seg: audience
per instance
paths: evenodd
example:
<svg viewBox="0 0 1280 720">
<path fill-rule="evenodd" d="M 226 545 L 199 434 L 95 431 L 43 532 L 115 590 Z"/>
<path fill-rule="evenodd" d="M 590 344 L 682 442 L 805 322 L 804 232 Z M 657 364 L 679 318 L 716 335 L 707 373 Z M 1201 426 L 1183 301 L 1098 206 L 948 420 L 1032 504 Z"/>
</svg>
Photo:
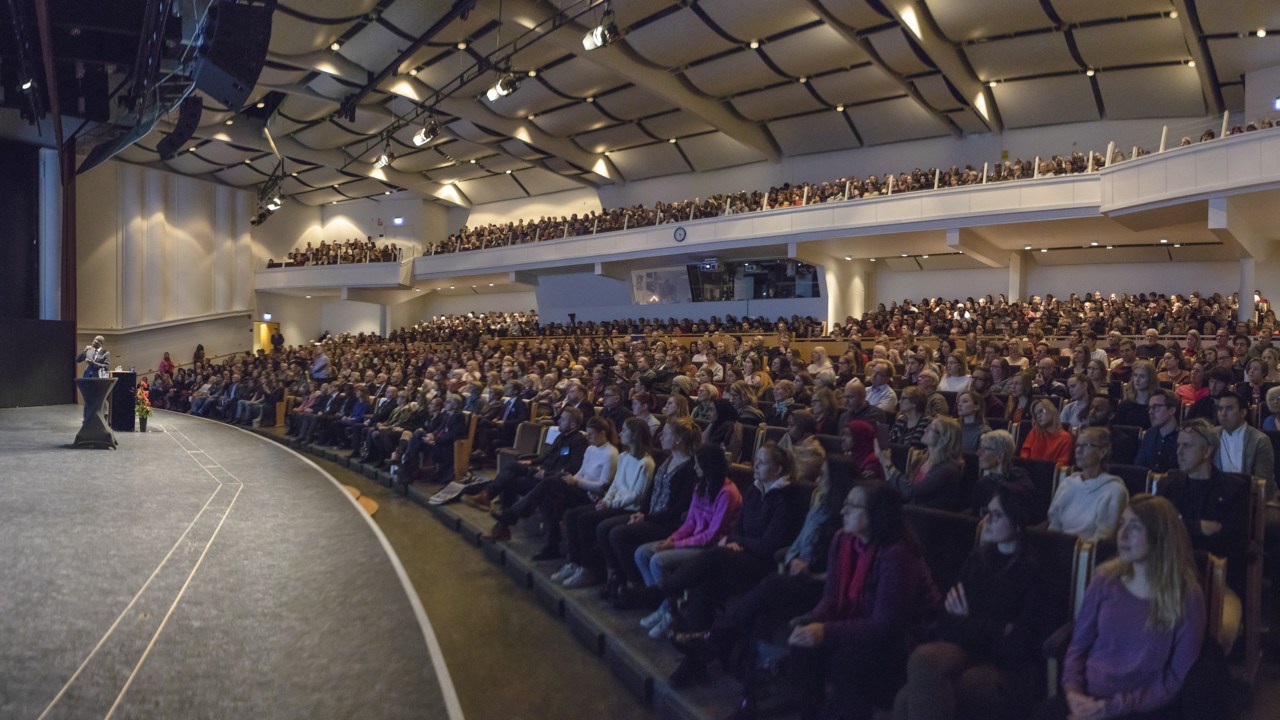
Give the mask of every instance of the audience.
<svg viewBox="0 0 1280 720">
<path fill-rule="evenodd" d="M 304 248 L 296 248 L 288 253 L 282 263 L 271 259 L 268 263 L 268 268 L 312 266 L 363 263 L 396 262 L 400 261 L 400 251 L 398 247 L 388 243 L 379 248 L 371 235 L 364 242 L 353 238 L 342 242 L 327 243 L 323 240 L 314 249 L 310 241 Z"/>
<path fill-rule="evenodd" d="M 1079 433 L 1075 447 L 1075 471 L 1062 479 L 1050 503 L 1048 529 L 1075 535 L 1087 540 L 1108 539 L 1114 536 L 1128 499 L 1128 492 L 1122 480 L 1118 476 L 1105 472 L 1104 468 L 1111 451 L 1111 434 L 1106 428 L 1089 427 Z"/>
</svg>

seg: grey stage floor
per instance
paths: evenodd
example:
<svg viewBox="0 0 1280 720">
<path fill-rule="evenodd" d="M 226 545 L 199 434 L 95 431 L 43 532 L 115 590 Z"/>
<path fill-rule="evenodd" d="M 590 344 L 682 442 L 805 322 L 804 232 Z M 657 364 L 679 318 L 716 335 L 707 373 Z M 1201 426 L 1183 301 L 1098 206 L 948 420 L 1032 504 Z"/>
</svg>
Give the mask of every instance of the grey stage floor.
<svg viewBox="0 0 1280 720">
<path fill-rule="evenodd" d="M 344 491 L 314 465 L 277 444 L 224 425 L 168 413 L 155 414 L 149 434 L 119 433 L 119 450 L 67 450 L 79 426 L 80 408 L 62 406 L 0 411 L 0 718 L 461 718 L 457 700 L 418 600 L 381 534 Z"/>
</svg>

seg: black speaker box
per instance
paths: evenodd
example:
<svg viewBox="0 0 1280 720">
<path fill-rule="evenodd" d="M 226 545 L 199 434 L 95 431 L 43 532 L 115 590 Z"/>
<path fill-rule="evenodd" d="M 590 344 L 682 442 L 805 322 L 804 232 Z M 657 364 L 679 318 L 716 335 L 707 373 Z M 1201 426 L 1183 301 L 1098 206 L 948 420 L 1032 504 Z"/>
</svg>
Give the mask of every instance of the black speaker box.
<svg viewBox="0 0 1280 720">
<path fill-rule="evenodd" d="M 267 5 L 248 5 L 221 1 L 215 3 L 208 9 L 201 35 L 193 68 L 194 86 L 231 111 L 237 111 L 244 105 L 257 81 L 265 62 L 271 31 L 274 2 Z"/>
</svg>

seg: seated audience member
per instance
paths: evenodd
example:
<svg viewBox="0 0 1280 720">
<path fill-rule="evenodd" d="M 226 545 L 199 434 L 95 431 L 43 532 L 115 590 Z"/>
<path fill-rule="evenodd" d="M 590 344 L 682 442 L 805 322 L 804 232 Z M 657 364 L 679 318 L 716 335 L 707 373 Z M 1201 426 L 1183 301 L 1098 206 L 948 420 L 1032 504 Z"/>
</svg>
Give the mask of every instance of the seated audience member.
<svg viewBox="0 0 1280 720">
<path fill-rule="evenodd" d="M 904 445 L 919 446 L 922 438 L 930 420 L 930 416 L 926 412 L 926 397 L 921 389 L 917 387 L 904 388 L 899 405 L 900 412 L 894 424 L 890 430 L 890 443 L 894 445 Z"/>
<path fill-rule="evenodd" d="M 676 394 L 671 394 L 668 398 L 663 408 L 664 421 L 669 422 L 672 418 L 683 417 L 690 417 L 688 398 L 682 395 Z"/>
<path fill-rule="evenodd" d="M 530 404 L 523 402 L 520 398 L 524 388 L 519 381 L 513 380 L 504 384 L 502 400 L 485 419 L 478 421 L 477 440 L 491 455 L 498 448 L 513 447 L 516 431 L 520 423 L 530 420 Z"/>
<path fill-rule="evenodd" d="M 980 394 L 982 398 L 983 412 L 984 418 L 998 418 L 1003 417 L 1005 406 L 1005 400 L 997 395 L 993 387 L 991 370 L 979 367 L 974 370 L 971 376 L 971 390 Z"/>
<path fill-rule="evenodd" d="M 1019 456 L 1028 459 L 1052 461 L 1061 465 L 1070 465 L 1072 457 L 1074 441 L 1072 435 L 1063 429 L 1057 409 L 1051 401 L 1041 398 L 1034 402 L 1032 412 L 1032 426 L 1019 451 Z"/>
<path fill-rule="evenodd" d="M 917 506 L 953 511 L 958 511 L 965 505 L 961 495 L 962 462 L 961 449 L 961 429 L 958 421 L 947 417 L 935 417 L 929 423 L 921 439 L 924 449 L 909 451 L 906 469 L 900 471 L 894 466 L 888 449 L 881 449 L 880 458 L 888 482 L 902 497 L 904 501 Z"/>
<path fill-rule="evenodd" d="M 1242 397 L 1230 391 L 1226 391 L 1218 398 L 1217 411 L 1219 426 L 1219 445 L 1215 465 L 1222 471 L 1242 474 L 1264 480 L 1267 485 L 1267 500 L 1272 501 L 1277 500 L 1277 489 L 1274 472 L 1275 463 L 1273 446 L 1266 434 L 1246 424 L 1247 407 Z"/>
<path fill-rule="evenodd" d="M 1111 437 L 1108 429 L 1091 427 L 1080 432 L 1075 445 L 1075 470 L 1061 481 L 1050 504 L 1048 526 L 1050 530 L 1076 535 L 1087 540 L 1108 539 L 1114 537 L 1121 513 L 1128 501 L 1128 492 L 1121 478 L 1103 470 L 1111 451 Z"/>
<path fill-rule="evenodd" d="M 1086 592 L 1084 603 L 1075 620 L 1073 634 L 1063 667 L 1062 692 L 1049 700 L 1036 714 L 1037 720 L 1113 717 L 1211 717 L 1218 708 L 1200 708 L 1198 712 L 1157 713 L 1173 704 L 1200 654 L 1205 632 L 1205 602 L 1192 561 L 1190 544 L 1176 510 L 1166 499 L 1139 494 L 1124 512 L 1117 542 L 1117 557 L 1100 566 Z"/>
<path fill-rule="evenodd" d="M 636 590 L 644 587 L 643 580 L 634 561 L 635 552 L 640 545 L 669 537 L 681 524 L 691 502 L 692 489 L 697 479 L 692 456 L 699 440 L 699 429 L 689 418 L 669 418 L 661 435 L 662 448 L 671 454 L 656 470 L 651 491 L 639 510 L 629 515 L 613 517 L 599 523 L 596 531 L 597 545 L 603 551 L 609 574 L 601 596 L 625 607 L 636 604 Z"/>
<path fill-rule="evenodd" d="M 1213 464 L 1218 448 L 1218 431 L 1206 421 L 1195 419 L 1185 423 L 1177 433 L 1177 465 L 1158 484 L 1158 493 L 1172 502 L 1179 514 L 1194 548 L 1206 551 L 1227 560 L 1227 580 L 1231 594 L 1225 598 L 1222 625 L 1224 646 L 1229 647 L 1240 625 L 1241 613 L 1240 598 L 1244 596 L 1249 532 L 1247 521 L 1250 491 L 1248 479 L 1243 475 L 1222 473 Z"/>
<path fill-rule="evenodd" d="M 1085 374 L 1075 374 L 1066 381 L 1067 395 L 1068 400 L 1061 410 L 1060 419 L 1064 427 L 1073 428 L 1080 426 L 1088 412 L 1089 405 L 1096 392 L 1095 388 L 1091 380 Z"/>
<path fill-rule="evenodd" d="M 453 480 L 454 462 L 454 442 L 466 436 L 468 429 L 461 409 L 462 397 L 450 392 L 445 399 L 441 413 L 423 428 L 414 432 L 401 458 L 399 472 L 395 473 L 398 482 L 406 485 L 413 482 L 420 464 L 419 457 L 425 454 L 433 469 L 428 482 L 449 482 Z M 357 386 L 357 395 L 363 393 L 363 387 Z"/>
<path fill-rule="evenodd" d="M 735 445 L 741 445 L 741 435 L 737 430 L 738 413 L 732 402 L 724 398 L 718 398 L 713 401 L 713 411 L 708 423 L 702 434 L 702 444 L 710 444 L 720 448 L 722 452 L 728 452 L 737 451 Z"/>
<path fill-rule="evenodd" d="M 681 614 L 680 626 L 688 632 L 703 632 L 710 629 L 716 610 L 730 597 L 747 591 L 771 572 L 777 561 L 775 556 L 795 539 L 804 521 L 812 486 L 793 482 L 793 468 L 790 456 L 774 442 L 768 442 L 757 451 L 753 467 L 754 482 L 745 495 L 738 523 L 723 537 L 717 546 L 695 556 L 662 582 L 662 592 L 671 599 L 688 592 L 688 599 Z M 678 674 L 672 680 L 678 685 L 691 680 Z"/>
<path fill-rule="evenodd" d="M 1020 372 L 1012 377 L 1009 384 L 1009 394 L 1004 412 L 1004 416 L 1011 426 L 1017 425 L 1025 420 L 1031 420 L 1031 407 L 1033 399 L 1032 392 L 1034 388 L 1032 374 L 1024 372 Z"/>
<path fill-rule="evenodd" d="M 1247 359 L 1244 369 L 1245 380 L 1235 386 L 1234 392 L 1244 400 L 1247 406 L 1259 407 L 1265 404 L 1266 392 L 1275 385 L 1267 381 L 1267 375 L 1270 370 L 1266 361 L 1260 357 Z"/>
<path fill-rule="evenodd" d="M 1217 400 L 1225 392 L 1229 390 L 1234 382 L 1234 377 L 1229 369 L 1219 366 L 1215 366 L 1206 373 L 1207 381 L 1207 393 L 1193 404 L 1187 413 L 1187 418 L 1203 418 L 1215 424 L 1218 422 L 1217 413 Z"/>
<path fill-rule="evenodd" d="M 1130 372 L 1130 380 L 1124 385 L 1121 400 L 1116 409 L 1112 424 L 1136 426 L 1144 428 L 1149 427 L 1150 419 L 1146 405 L 1153 392 L 1159 388 L 1154 367 L 1150 362 L 1143 360 L 1133 362 Z"/>
<path fill-rule="evenodd" d="M 565 510 L 594 505 L 615 477 L 619 454 L 617 446 L 618 440 L 611 421 L 602 414 L 587 419 L 584 434 L 587 444 L 579 470 L 546 477 L 535 485 L 514 505 L 509 508 L 505 505 L 495 518 L 511 527 L 518 522 L 523 507 L 538 507 L 546 534 L 543 548 L 532 557 L 537 561 L 561 558 L 561 520 Z M 585 574 L 580 580 L 586 580 Z"/>
<path fill-rule="evenodd" d="M 628 516 L 640 509 L 651 488 L 656 464 L 649 450 L 651 440 L 648 423 L 636 416 L 624 422 L 620 437 L 623 450 L 618 456 L 614 476 L 602 487 L 583 481 L 582 473 L 566 475 L 564 481 L 586 491 L 595 502 L 566 510 L 563 517 L 568 562 L 550 577 L 570 587 L 581 587 L 596 584 L 605 573 L 605 562 L 597 540 L 597 527 L 611 517 Z"/>
<path fill-rule="evenodd" d="M 968 373 L 967 358 L 963 352 L 954 351 L 945 360 L 945 373 L 938 383 L 938 390 L 946 392 L 959 392 L 969 389 L 971 383 L 971 379 Z"/>
<path fill-rule="evenodd" d="M 756 405 L 756 392 L 744 381 L 736 381 L 728 388 L 726 395 L 738 413 L 738 422 L 745 426 L 755 427 L 765 422 L 765 416 Z"/>
<path fill-rule="evenodd" d="M 893 366 L 885 360 L 874 361 L 868 365 L 868 374 L 870 385 L 866 391 L 867 401 L 888 415 L 897 411 L 898 397 L 890 385 L 893 375 Z"/>
<path fill-rule="evenodd" d="M 714 413 L 714 401 L 719 398 L 719 392 L 715 385 L 710 383 L 703 383 L 698 386 L 696 402 L 691 409 L 691 417 L 695 422 L 708 423 L 712 421 Z"/>
<path fill-rule="evenodd" d="M 966 390 L 959 393 L 956 398 L 956 415 L 961 424 L 962 436 L 961 449 L 963 453 L 976 453 L 979 445 L 981 436 L 992 430 L 986 423 L 981 395 L 974 390 Z"/>
<path fill-rule="evenodd" d="M 816 435 L 816 421 L 812 413 L 805 409 L 801 409 L 789 414 L 787 421 L 787 431 L 777 443 L 789 456 L 793 470 L 793 481 L 809 484 L 816 483 L 824 470 L 826 459 L 826 453 Z"/>
<path fill-rule="evenodd" d="M 1119 342 L 1119 356 L 1110 362 L 1108 381 L 1124 384 L 1130 381 L 1134 364 L 1138 361 L 1136 350 L 1136 345 L 1131 339 L 1124 339 Z"/>
<path fill-rule="evenodd" d="M 1138 358 L 1149 361 L 1154 362 L 1163 357 L 1167 351 L 1166 347 L 1159 343 L 1159 333 L 1157 329 L 1153 328 L 1147 328 L 1144 332 L 1144 341 L 1136 347 L 1136 354 Z"/>
<path fill-rule="evenodd" d="M 1096 390 L 1096 394 L 1101 394 L 1111 398 L 1113 392 L 1105 361 L 1096 359 L 1091 359 L 1087 366 L 1086 375 L 1093 384 Z M 1119 384 L 1114 387 L 1118 388 Z"/>
<path fill-rule="evenodd" d="M 563 410 L 558 424 L 559 434 L 540 456 L 527 464 L 523 462 L 509 464 L 478 492 L 466 494 L 468 504 L 488 510 L 491 499 L 501 500 L 502 515 L 484 537 L 490 540 L 509 540 L 511 536 L 511 521 L 530 514 L 539 506 L 533 502 L 518 504 L 520 499 L 543 481 L 580 470 L 589 442 L 580 430 L 583 421 L 582 413 L 572 406 Z"/>
<path fill-rule="evenodd" d="M 791 380 L 778 380 L 773 384 L 774 403 L 765 414 L 765 421 L 769 426 L 780 427 L 786 427 L 786 417 L 796 409 L 794 396 L 795 386 Z"/>
<path fill-rule="evenodd" d="M 1169 351 L 1161 358 L 1157 380 L 1161 383 L 1168 383 L 1175 388 L 1188 382 L 1189 376 L 1184 356 L 1180 353 Z"/>
<path fill-rule="evenodd" d="M 836 406 L 835 396 L 831 389 L 823 387 L 816 389 L 810 402 L 810 409 L 814 417 L 816 425 L 816 433 L 823 435 L 837 435 L 839 428 L 839 419 L 840 409 Z"/>
<path fill-rule="evenodd" d="M 951 720 L 955 718 L 981 718 L 985 720 L 1019 720 L 1029 715 L 1041 677 L 1039 651 L 1046 629 L 1040 619 L 1043 599 L 1039 595 L 1039 564 L 1024 542 L 1025 530 L 1033 524 L 1034 491 L 1029 482 L 1004 482 L 999 483 L 984 509 L 979 544 L 962 565 L 956 584 L 948 592 L 929 641 L 913 650 L 907 665 L 907 683 L 898 693 L 894 706 L 894 720 Z"/>
<path fill-rule="evenodd" d="M 1277 432 L 1277 417 L 1280 416 L 1280 386 L 1269 388 L 1266 397 L 1266 406 L 1268 413 L 1264 418 L 1262 424 L 1262 430 L 1269 432 Z"/>
<path fill-rule="evenodd" d="M 822 599 L 811 611 L 792 620 L 790 675 L 803 705 L 802 718 L 871 718 L 873 707 L 888 704 L 904 680 L 906 661 L 913 647 L 924 638 L 940 600 L 918 542 L 904 523 L 900 495 L 884 483 L 873 482 L 858 485 L 850 492 L 842 511 L 843 525 L 833 538 Z M 754 687 L 746 687 L 745 702 L 754 708 Z"/>
<path fill-rule="evenodd" d="M 1164 472 L 1177 466 L 1178 420 L 1181 407 L 1171 392 L 1163 390 L 1159 390 L 1151 394 L 1147 406 L 1150 419 L 1150 427 L 1142 436 L 1133 464 L 1148 468 L 1155 472 Z"/>
<path fill-rule="evenodd" d="M 941 393 L 937 392 L 938 380 L 937 374 L 931 370 L 923 370 L 918 374 L 917 385 L 926 397 L 926 406 L 925 413 L 930 416 L 949 415 L 947 401 Z"/>
<path fill-rule="evenodd" d="M 632 410 L 633 415 L 643 420 L 649 428 L 651 436 L 659 430 L 661 426 L 661 422 L 652 412 L 653 396 L 648 392 L 644 390 L 637 390 L 631 398 Z"/>
<path fill-rule="evenodd" d="M 1044 357 L 1037 360 L 1036 371 L 1032 381 L 1032 396 L 1063 398 L 1067 396 L 1067 387 L 1057 379 L 1058 368 L 1057 363 L 1052 357 Z"/>
<path fill-rule="evenodd" d="M 860 380 L 855 378 L 847 382 L 844 387 L 844 411 L 839 420 L 840 427 L 847 427 L 848 422 L 859 420 L 867 422 L 874 427 L 878 424 L 888 422 L 887 416 L 879 408 L 868 402 L 866 389 Z"/>
<path fill-rule="evenodd" d="M 627 418 L 631 417 L 633 413 L 628 407 L 621 388 L 616 385 L 609 385 L 602 390 L 602 405 L 598 413 L 611 421 L 614 428 L 620 428 Z"/>
<path fill-rule="evenodd" d="M 694 484 L 690 508 L 682 524 L 667 538 L 638 546 L 634 560 L 647 587 L 657 589 L 681 567 L 720 543 L 737 525 L 743 504 L 741 493 L 728 475 L 728 465 L 723 452 L 713 445 L 703 445 L 694 452 L 694 466 L 697 479 Z M 674 620 L 669 599 L 664 599 L 658 609 L 641 620 L 641 624 L 655 640 L 666 636 Z"/>
<path fill-rule="evenodd" d="M 979 477 L 974 487 L 968 510 L 976 515 L 981 515 L 999 484 L 1005 482 L 1021 483 L 1030 482 L 1027 471 L 1013 464 L 1015 441 L 1012 435 L 1004 430 L 994 430 L 983 434 L 977 452 L 979 471 Z"/>
</svg>

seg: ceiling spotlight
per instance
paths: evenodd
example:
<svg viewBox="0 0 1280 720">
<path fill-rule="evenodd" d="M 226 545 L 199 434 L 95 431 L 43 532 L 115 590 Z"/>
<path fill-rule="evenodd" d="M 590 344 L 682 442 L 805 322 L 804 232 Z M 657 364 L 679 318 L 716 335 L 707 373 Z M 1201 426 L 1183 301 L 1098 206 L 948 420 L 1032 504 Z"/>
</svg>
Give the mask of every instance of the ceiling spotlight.
<svg viewBox="0 0 1280 720">
<path fill-rule="evenodd" d="M 601 19 L 601 24 L 590 30 L 582 37 L 582 44 L 585 50 L 589 51 L 607 46 L 620 37 L 614 19 L 612 9 L 608 8 L 604 13 Z"/>
<path fill-rule="evenodd" d="M 1178 11 L 1174 10 L 1169 13 L 1168 17 L 1171 19 L 1177 19 L 1179 15 Z"/>
<path fill-rule="evenodd" d="M 414 68 L 409 71 L 409 75 L 415 78 L 418 73 L 418 68 Z"/>
<path fill-rule="evenodd" d="M 801 84 L 805 84 L 808 80 L 807 76 L 802 76 L 798 78 L 798 82 Z"/>
<path fill-rule="evenodd" d="M 384 195 L 388 195 L 392 194 L 390 190 L 386 190 L 388 191 L 384 191 Z"/>
<path fill-rule="evenodd" d="M 245 164 L 251 164 L 251 159 L 246 158 L 244 161 Z"/>
<path fill-rule="evenodd" d="M 1256 32 L 1256 37 L 1260 38 L 1264 38 L 1267 34 L 1267 30 L 1263 28 L 1259 28 Z"/>
<path fill-rule="evenodd" d="M 996 87 L 998 85 L 998 81 L 994 80 L 988 82 L 988 86 L 992 88 Z"/>
<path fill-rule="evenodd" d="M 847 261 L 851 261 L 852 260 L 852 256 L 846 256 L 843 258 Z"/>
<path fill-rule="evenodd" d="M 234 124 L 234 120 L 232 119 L 227 119 L 224 124 L 228 126 L 230 126 Z"/>
<path fill-rule="evenodd" d="M 512 174 L 512 170 L 510 169 L 509 169 L 504 172 L 507 174 Z"/>
<path fill-rule="evenodd" d="M 412 138 L 414 145 L 419 147 L 430 142 L 438 136 L 440 129 L 435 118 L 431 117 L 424 125 Z"/>
<path fill-rule="evenodd" d="M 1048 249 L 1047 248 L 1043 248 L 1039 251 L 1042 253 L 1047 253 L 1048 251 Z"/>
<path fill-rule="evenodd" d="M 1196 67 L 1196 61 L 1193 59 L 1188 61 L 1188 67 L 1192 68 Z"/>
<path fill-rule="evenodd" d="M 421 292 L 421 288 L 415 288 L 415 292 Z"/>
<path fill-rule="evenodd" d="M 527 76 L 531 78 L 536 77 L 538 73 L 536 69 L 531 69 L 527 72 Z"/>
<path fill-rule="evenodd" d="M 470 165 L 471 164 L 476 164 L 477 160 L 473 158 L 469 160 Z"/>
<path fill-rule="evenodd" d="M 593 96 L 587 96 L 589 97 L 585 98 L 585 102 L 590 103 L 594 103 L 595 99 Z"/>
<path fill-rule="evenodd" d="M 841 104 L 836 106 L 835 110 L 837 111 L 835 112 L 843 112 L 845 108 L 843 104 Z"/>
<path fill-rule="evenodd" d="M 256 103 L 255 107 L 259 109 L 265 108 L 265 104 L 266 105 L 264 101 L 260 101 Z"/>
<path fill-rule="evenodd" d="M 1174 244 L 1174 248 L 1180 248 L 1181 246 L 1181 244 Z"/>
<path fill-rule="evenodd" d="M 305 297 L 306 299 L 310 299 L 313 297 L 310 295 L 306 295 Z"/>
<path fill-rule="evenodd" d="M 908 253 L 901 253 L 901 257 L 908 257 Z"/>
<path fill-rule="evenodd" d="M 875 262 L 877 261 L 876 258 L 869 258 L 870 262 Z"/>
<path fill-rule="evenodd" d="M 452 289 L 456 289 L 456 286 L 450 286 L 451 291 Z"/>
<path fill-rule="evenodd" d="M 29 79 L 21 84 L 20 89 L 24 91 L 29 91 L 33 86 L 33 80 Z"/>
<path fill-rule="evenodd" d="M 501 98 L 509 95 L 515 92 L 518 88 L 518 82 L 515 75 L 508 72 L 503 75 L 486 93 L 486 97 L 490 102 L 494 102 Z"/>
<path fill-rule="evenodd" d="M 668 142 L 673 144 L 677 142 L 677 138 L 673 138 L 675 137 L 668 139 Z"/>
<path fill-rule="evenodd" d="M 749 44 L 750 49 L 754 50 L 759 48 L 760 44 L 758 40 L 752 40 Z"/>
<path fill-rule="evenodd" d="M 490 287 L 494 287 L 495 284 L 493 283 L 489 283 L 488 286 Z"/>
<path fill-rule="evenodd" d="M 1090 244 L 1091 247 L 1096 247 L 1100 244 L 1096 241 L 1092 241 Z"/>
<path fill-rule="evenodd" d="M 1030 251 L 1032 248 L 1032 246 L 1030 245 L 1025 245 L 1024 247 L 1024 251 Z"/>
<path fill-rule="evenodd" d="M 929 257 L 930 256 L 926 254 L 921 256 L 921 259 L 928 259 Z"/>
<path fill-rule="evenodd" d="M 395 161 L 396 157 L 388 142 L 384 149 L 384 151 L 379 155 L 374 164 L 374 169 L 379 169 L 390 165 Z"/>
<path fill-rule="evenodd" d="M 1166 244 L 1169 242 L 1167 238 L 1161 238 L 1159 242 L 1162 244 Z"/>
<path fill-rule="evenodd" d="M 198 149 L 197 146 L 193 146 L 189 148 L 190 153 L 191 152 L 195 152 Z"/>
<path fill-rule="evenodd" d="M 294 172 L 291 172 L 291 176 L 296 177 L 298 176 L 298 174 L 295 170 Z"/>
<path fill-rule="evenodd" d="M 1094 77 L 1096 73 L 1094 72 L 1096 71 L 1091 68 L 1086 71 L 1086 76 L 1089 77 Z"/>
<path fill-rule="evenodd" d="M 330 49 L 336 52 L 340 50 L 341 46 L 340 42 L 335 41 L 330 45 Z"/>
<path fill-rule="evenodd" d="M 1107 245 L 1106 248 L 1108 250 L 1114 249 L 1112 245 Z"/>
<path fill-rule="evenodd" d="M 461 41 L 456 44 L 457 50 L 466 50 L 468 46 L 467 41 Z"/>
</svg>

